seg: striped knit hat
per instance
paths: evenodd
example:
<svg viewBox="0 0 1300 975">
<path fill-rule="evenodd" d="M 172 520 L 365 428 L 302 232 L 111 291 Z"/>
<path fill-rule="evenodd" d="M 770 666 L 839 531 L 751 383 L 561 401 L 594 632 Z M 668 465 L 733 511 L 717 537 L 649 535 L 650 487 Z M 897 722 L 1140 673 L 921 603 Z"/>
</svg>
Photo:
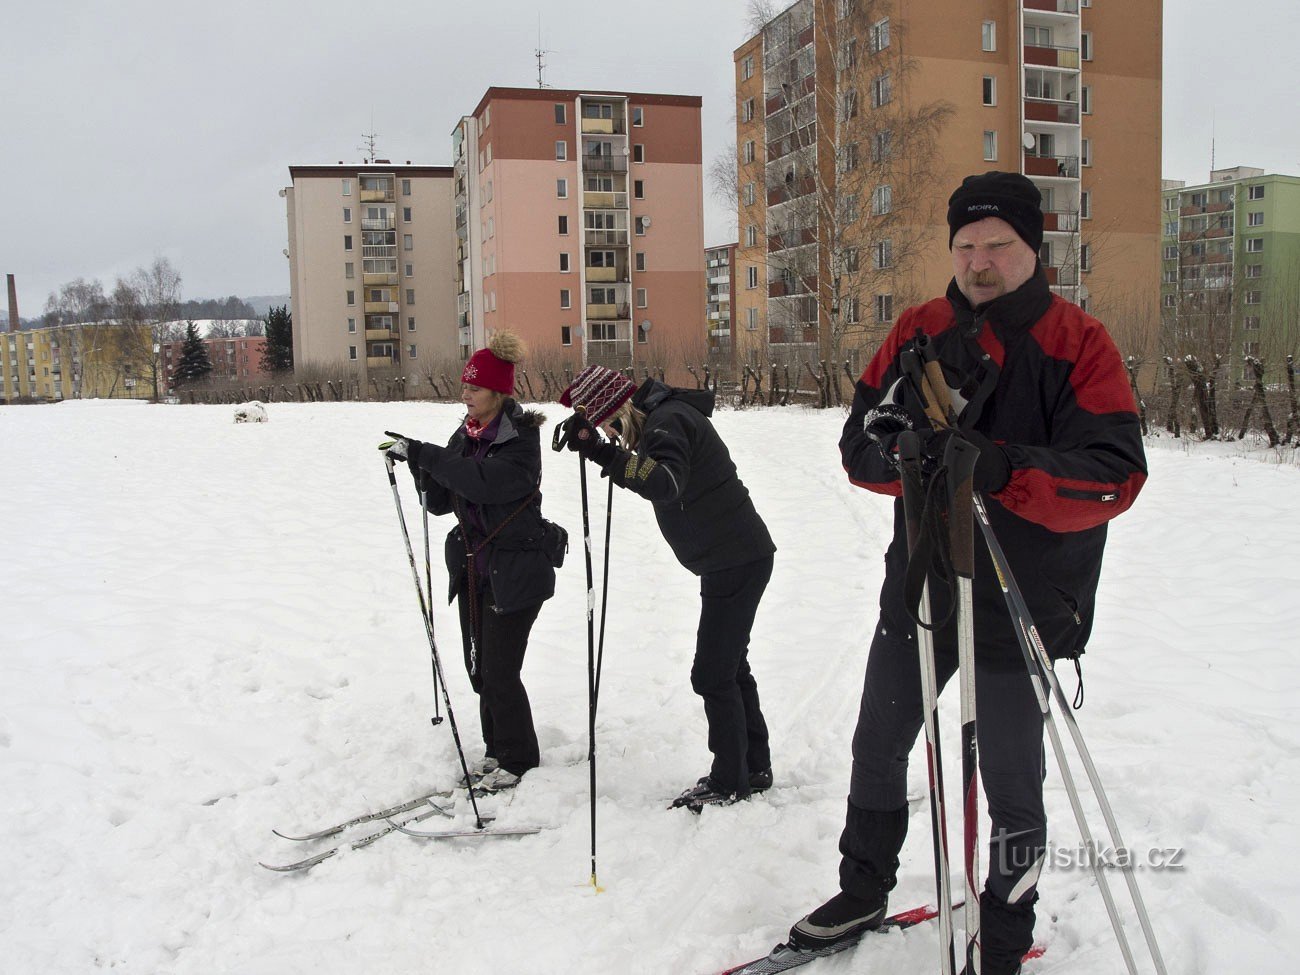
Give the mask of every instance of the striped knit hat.
<svg viewBox="0 0 1300 975">
<path fill-rule="evenodd" d="M 607 421 L 636 391 L 636 385 L 620 373 L 594 363 L 583 369 L 561 395 L 560 402 L 564 407 L 583 408 L 587 418 L 592 425 L 598 427 Z"/>
</svg>

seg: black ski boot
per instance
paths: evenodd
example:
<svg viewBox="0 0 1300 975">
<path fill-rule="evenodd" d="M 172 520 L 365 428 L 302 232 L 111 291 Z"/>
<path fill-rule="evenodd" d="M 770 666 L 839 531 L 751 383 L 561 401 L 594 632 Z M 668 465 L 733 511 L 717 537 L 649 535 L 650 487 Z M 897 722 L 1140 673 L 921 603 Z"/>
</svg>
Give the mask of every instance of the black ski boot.
<svg viewBox="0 0 1300 975">
<path fill-rule="evenodd" d="M 815 950 L 824 948 L 880 926 L 887 914 L 887 894 L 881 894 L 878 898 L 864 899 L 841 891 L 824 904 L 799 921 L 791 928 L 788 941 L 794 947 L 804 950 Z"/>
<path fill-rule="evenodd" d="M 699 779 L 696 784 L 682 792 L 670 805 L 669 809 L 685 807 L 698 814 L 706 806 L 720 806 L 731 805 L 749 798 L 750 792 L 728 791 L 716 785 L 709 775 Z"/>
</svg>

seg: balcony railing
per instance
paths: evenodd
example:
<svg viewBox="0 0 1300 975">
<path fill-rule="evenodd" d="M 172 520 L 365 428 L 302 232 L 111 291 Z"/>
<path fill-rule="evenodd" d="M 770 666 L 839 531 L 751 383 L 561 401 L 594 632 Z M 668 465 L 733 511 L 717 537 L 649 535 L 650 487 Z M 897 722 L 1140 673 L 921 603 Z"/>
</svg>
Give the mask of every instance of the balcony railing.
<svg viewBox="0 0 1300 975">
<path fill-rule="evenodd" d="M 1079 12 L 1078 0 L 1024 0 L 1024 9 L 1029 10 L 1075 14 Z"/>
<path fill-rule="evenodd" d="M 612 155 L 583 153 L 582 158 L 582 170 L 588 172 L 627 172 L 628 160 L 626 155 Z"/>
<path fill-rule="evenodd" d="M 790 134 L 773 142 L 768 142 L 766 146 L 768 160 L 772 161 L 804 147 L 813 146 L 816 142 L 816 123 L 814 122 Z"/>
<path fill-rule="evenodd" d="M 582 117 L 581 122 L 581 132 L 585 134 L 626 134 L 626 129 L 624 119 L 600 118 L 594 118 Z"/>
<path fill-rule="evenodd" d="M 363 231 L 380 231 L 395 230 L 396 222 L 396 215 L 381 219 L 373 219 L 363 218 L 361 222 Z"/>
<path fill-rule="evenodd" d="M 1029 176 L 1078 178 L 1079 172 L 1079 160 L 1077 156 L 1043 156 L 1025 152 L 1024 157 L 1024 173 Z"/>
<path fill-rule="evenodd" d="M 777 298 L 810 295 L 816 293 L 817 283 L 815 276 L 808 279 L 797 279 L 790 281 L 780 278 L 769 283 L 768 290 L 768 298 Z"/>
<path fill-rule="evenodd" d="M 631 316 L 631 308 L 629 303 L 625 302 L 620 304 L 590 303 L 586 306 L 586 313 L 589 321 L 599 320 L 606 321 L 628 321 Z"/>
<path fill-rule="evenodd" d="M 1079 69 L 1079 49 L 1075 47 L 1064 47 L 1026 44 L 1024 48 L 1024 65 L 1029 66 L 1043 66 L 1075 69 Z"/>
<path fill-rule="evenodd" d="M 1185 242 L 1208 239 L 1224 238 L 1233 236 L 1233 228 L 1215 227 L 1198 230 L 1182 230 L 1179 235 L 1180 242 Z"/>
<path fill-rule="evenodd" d="M 1044 211 L 1044 230 L 1058 232 L 1077 232 L 1079 228 L 1079 216 L 1077 211 L 1066 211 L 1054 210 L 1052 211 Z"/>
<path fill-rule="evenodd" d="M 598 230 L 588 229 L 584 231 L 584 241 L 586 246 L 627 246 L 629 238 L 627 229 Z"/>
<path fill-rule="evenodd" d="M 768 251 L 772 252 L 811 244 L 817 242 L 817 232 L 815 227 L 788 230 L 780 234 L 769 235 L 768 240 Z"/>
<path fill-rule="evenodd" d="M 810 176 L 797 179 L 791 179 L 769 189 L 767 195 L 768 206 L 775 206 L 805 196 L 814 192 L 816 187 L 815 180 Z"/>
<path fill-rule="evenodd" d="M 584 191 L 583 198 L 583 206 L 587 208 L 610 209 L 628 209 L 628 196 L 626 192 L 591 191 Z"/>
<path fill-rule="evenodd" d="M 1078 124 L 1080 119 L 1079 107 L 1077 103 L 1051 99 L 1030 98 L 1025 98 L 1024 117 L 1028 121 L 1069 124 Z"/>
<path fill-rule="evenodd" d="M 1049 285 L 1071 287 L 1078 285 L 1079 271 L 1074 265 L 1066 265 L 1062 266 L 1048 266 L 1044 268 Z"/>
<path fill-rule="evenodd" d="M 1179 211 L 1180 216 L 1194 216 L 1204 214 L 1222 212 L 1233 210 L 1235 205 L 1234 201 L 1227 201 L 1218 203 L 1199 205 L 1190 205 L 1182 206 Z"/>
</svg>

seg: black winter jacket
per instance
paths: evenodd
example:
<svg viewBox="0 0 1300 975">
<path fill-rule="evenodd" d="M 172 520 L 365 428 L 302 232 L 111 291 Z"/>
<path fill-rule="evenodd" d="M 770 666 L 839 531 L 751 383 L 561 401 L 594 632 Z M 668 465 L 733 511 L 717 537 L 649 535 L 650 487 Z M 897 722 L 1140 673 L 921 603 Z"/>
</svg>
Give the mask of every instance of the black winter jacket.
<svg viewBox="0 0 1300 975">
<path fill-rule="evenodd" d="M 615 483 L 650 500 L 663 536 L 682 565 L 697 576 L 762 560 L 776 551 L 775 546 L 732 462 L 728 449 L 709 420 L 714 404 L 713 392 L 670 387 L 650 379 L 638 389 L 631 402 L 647 416 L 635 454 L 616 448 L 602 467 Z"/>
<path fill-rule="evenodd" d="M 458 518 L 470 532 L 472 546 L 483 542 L 468 517 L 468 510 L 475 507 L 488 534 L 513 514 L 515 515 L 476 557 L 477 564 L 487 566 L 494 602 L 499 613 L 514 612 L 542 602 L 554 594 L 555 572 L 542 546 L 541 496 L 538 492 L 541 473 L 540 427 L 545 417 L 534 411 L 526 411 L 512 399 L 504 400 L 497 436 L 481 461 L 475 459 L 462 424 L 444 447 L 423 442 L 409 460 L 418 489 L 426 492 L 426 507 L 432 515 L 460 512 Z M 460 523 L 448 533 L 444 548 L 449 580 L 449 601 L 454 600 L 467 566 L 467 551 Z"/>
<path fill-rule="evenodd" d="M 958 421 L 1000 445 L 1012 467 L 1009 482 L 986 498 L 988 514 L 1050 655 L 1069 658 L 1082 653 L 1090 633 L 1108 520 L 1129 508 L 1146 480 L 1146 465 L 1135 403 L 1120 356 L 1101 323 L 1051 292 L 1040 269 L 1025 286 L 973 310 L 953 282 L 947 296 L 907 310 L 862 375 L 839 445 L 851 482 L 887 495 L 901 495 L 896 469 L 863 430 L 864 414 L 888 398 L 907 408 L 919 426 L 929 427 L 906 382 L 900 383 L 899 353 L 913 343 L 918 329 L 927 335 L 951 385 L 972 402 Z M 1024 660 L 987 550 L 977 529 L 974 593 L 974 624 L 978 657 L 1014 670 Z M 902 590 L 908 551 L 901 499 L 895 503 L 894 537 L 886 555 L 886 577 L 880 597 L 882 623 L 906 640 L 914 639 L 915 625 L 905 611 Z M 932 577 L 933 619 L 943 619 L 947 612 L 946 589 Z M 953 627 L 940 634 L 940 646 L 953 645 Z"/>
</svg>

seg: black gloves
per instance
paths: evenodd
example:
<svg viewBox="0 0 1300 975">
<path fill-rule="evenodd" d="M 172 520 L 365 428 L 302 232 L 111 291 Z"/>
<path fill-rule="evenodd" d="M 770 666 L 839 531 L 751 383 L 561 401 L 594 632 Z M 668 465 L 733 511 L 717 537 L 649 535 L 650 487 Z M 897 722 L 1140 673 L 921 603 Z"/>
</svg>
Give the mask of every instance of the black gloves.
<svg viewBox="0 0 1300 975">
<path fill-rule="evenodd" d="M 977 431 L 935 430 L 927 426 L 916 430 L 920 443 L 923 473 L 929 474 L 941 467 L 948 439 L 957 434 L 979 449 L 980 453 L 972 476 L 972 485 L 975 490 L 984 493 L 995 492 L 1004 487 L 1010 478 L 1011 465 L 1003 449 Z M 897 464 L 896 446 L 898 437 L 903 431 L 914 429 L 914 420 L 903 408 L 886 404 L 868 411 L 864 417 L 864 431 L 868 437 L 877 443 L 888 460 Z"/>
<path fill-rule="evenodd" d="M 895 451 L 898 434 L 914 428 L 912 419 L 904 408 L 894 405 L 883 405 L 868 411 L 864 417 L 864 431 L 868 437 L 877 443 L 884 454 L 891 459 Z"/>
<path fill-rule="evenodd" d="M 614 457 L 616 450 L 614 446 L 603 439 L 597 430 L 583 414 L 576 413 L 562 423 L 561 428 L 564 433 L 563 444 L 570 450 L 578 453 L 585 458 L 603 467 Z"/>
<path fill-rule="evenodd" d="M 982 434 L 974 431 L 966 431 L 962 434 L 969 443 L 979 448 L 980 453 L 972 477 L 972 485 L 975 490 L 982 493 L 989 493 L 997 491 L 1004 487 L 1010 479 L 1011 467 L 1005 451 Z"/>
</svg>

